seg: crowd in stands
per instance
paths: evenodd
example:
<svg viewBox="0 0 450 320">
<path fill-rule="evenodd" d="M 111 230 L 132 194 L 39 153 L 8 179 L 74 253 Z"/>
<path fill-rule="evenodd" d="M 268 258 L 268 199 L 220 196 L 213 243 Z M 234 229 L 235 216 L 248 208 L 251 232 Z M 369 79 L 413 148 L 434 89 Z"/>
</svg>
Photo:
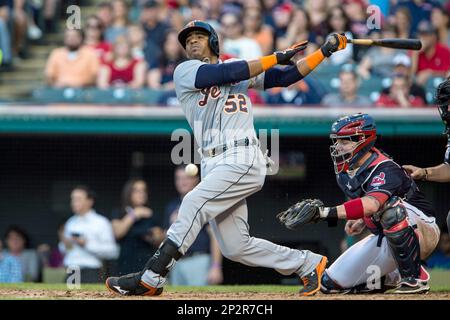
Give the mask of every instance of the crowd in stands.
<svg viewBox="0 0 450 320">
<path fill-rule="evenodd" d="M 131 179 L 124 184 L 121 196 L 121 205 L 110 213 L 98 213 L 95 209 L 96 193 L 86 185 L 76 185 L 70 193 L 71 216 L 59 226 L 57 231 L 58 245 L 41 244 L 33 248 L 28 234 L 22 227 L 13 225 L 7 228 L 3 239 L 0 243 L 0 283 L 34 282 L 47 281 L 44 270 L 57 269 L 61 271 L 59 281 L 64 282 L 64 277 L 69 281 L 74 272 L 80 272 L 76 277 L 83 283 L 98 283 L 104 281 L 107 276 L 114 274 L 126 274 L 142 270 L 145 264 L 158 248 L 170 226 L 176 218 L 183 197 L 196 186 L 199 181 L 198 176 L 188 176 L 183 166 L 177 166 L 174 171 L 174 183 L 178 196 L 168 203 L 164 213 L 159 214 L 151 208 L 151 192 L 142 178 Z M 222 256 L 218 245 L 208 225 L 201 230 L 197 239 L 188 251 L 175 266 L 170 277 L 170 282 L 174 285 L 183 285 L 196 286 L 221 283 L 223 279 L 222 268 Z"/>
<path fill-rule="evenodd" d="M 263 94 L 251 93 L 254 104 L 334 105 L 339 95 L 350 95 L 346 100 L 351 104 L 361 103 L 376 106 L 416 107 L 433 103 L 432 97 L 424 92 L 434 90 L 436 81 L 449 75 L 450 65 L 450 0 L 329 0 L 189 0 L 114 0 L 97 3 L 96 14 L 85 17 L 81 8 L 83 29 L 64 30 L 64 47 L 55 49 L 50 53 L 45 70 L 48 85 L 54 88 L 75 88 L 96 87 L 102 89 L 127 88 L 135 89 L 146 88 L 165 91 L 160 104 L 173 104 L 173 69 L 186 58 L 176 36 L 186 22 L 195 19 L 208 21 L 219 33 L 221 57 L 223 61 L 231 58 L 250 59 L 284 49 L 302 40 L 309 40 L 308 48 L 293 58 L 297 60 L 318 48 L 330 32 L 344 33 L 349 38 L 420 38 L 424 47 L 420 52 L 385 48 L 348 45 L 346 49 L 334 54 L 307 78 L 288 88 L 274 88 Z M 0 0 L 0 47 L 3 53 L 3 64 L 11 64 L 15 58 L 23 56 L 25 39 L 35 34 L 45 32 L 54 32 L 55 7 L 67 5 L 69 1 L 46 0 L 40 9 L 33 8 L 34 1 L 16 0 Z M 372 11 L 367 11 L 368 5 L 377 5 L 380 10 L 380 26 L 372 27 L 369 22 Z M 361 87 L 361 93 L 342 93 Z M 342 83 L 349 79 L 352 84 L 342 89 Z M 398 60 L 402 61 L 403 70 L 397 70 Z M 348 74 L 348 64 L 353 66 L 354 72 Z M 37 20 L 37 10 L 42 18 Z"/>
</svg>

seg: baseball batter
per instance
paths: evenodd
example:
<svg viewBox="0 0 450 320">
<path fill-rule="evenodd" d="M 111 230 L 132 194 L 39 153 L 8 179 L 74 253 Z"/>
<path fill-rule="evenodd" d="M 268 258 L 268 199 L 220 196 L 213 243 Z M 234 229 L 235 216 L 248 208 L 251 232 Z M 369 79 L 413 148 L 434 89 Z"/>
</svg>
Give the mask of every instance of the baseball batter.
<svg viewBox="0 0 450 320">
<path fill-rule="evenodd" d="M 449 111 L 450 103 L 450 77 L 439 85 L 436 92 L 436 101 L 440 114 L 445 126 L 444 134 L 446 134 L 448 140 L 444 157 L 444 162 L 437 166 L 429 168 L 420 168 L 409 164 L 402 167 L 410 173 L 412 178 L 420 180 L 440 182 L 450 182 L 450 109 Z M 447 217 L 447 223 L 448 231 L 450 234 L 450 211 Z"/>
<path fill-rule="evenodd" d="M 331 155 L 334 165 L 338 185 L 349 200 L 342 204 L 334 207 L 326 207 L 318 200 L 305 200 L 288 209 L 280 218 L 290 226 L 325 220 L 334 225 L 338 219 L 347 219 L 345 230 L 350 235 L 359 234 L 366 227 L 373 233 L 348 249 L 326 270 L 322 278 L 322 293 L 381 292 L 391 289 L 396 293 L 424 293 L 429 291 L 429 275 L 421 263 L 432 253 L 438 243 L 440 231 L 435 221 L 434 210 L 408 174 L 388 156 L 375 147 L 376 135 L 376 127 L 373 118 L 366 114 L 356 114 L 351 116 L 342 117 L 333 123 L 330 136 L 332 140 Z"/>
<path fill-rule="evenodd" d="M 262 188 L 265 179 L 267 160 L 261 152 L 253 124 L 253 112 L 251 102 L 247 94 L 248 88 L 265 89 L 273 87 L 286 87 L 300 80 L 334 52 L 346 48 L 346 37 L 332 33 L 320 49 L 293 65 L 289 62 L 295 54 L 306 47 L 306 42 L 255 60 L 223 63 L 219 60 L 219 46 L 217 34 L 209 24 L 201 21 L 192 21 L 179 34 L 179 41 L 185 50 L 189 60 L 178 65 L 174 73 L 176 92 L 187 120 L 192 128 L 202 156 L 201 167 L 202 182 L 183 198 L 177 219 L 168 230 L 166 239 L 155 254 L 147 263 L 142 271 L 125 276 L 108 278 L 105 285 L 112 291 L 122 295 L 161 295 L 168 273 L 176 261 L 188 250 L 204 224 L 210 223 L 224 256 L 247 265 L 273 268 L 284 275 L 297 274 L 303 282 L 302 295 L 314 295 L 320 288 L 320 280 L 328 258 L 308 251 L 295 250 L 250 236 L 247 220 L 248 213 L 245 199 Z M 284 68 L 274 67 L 281 64 L 289 66 Z"/>
</svg>

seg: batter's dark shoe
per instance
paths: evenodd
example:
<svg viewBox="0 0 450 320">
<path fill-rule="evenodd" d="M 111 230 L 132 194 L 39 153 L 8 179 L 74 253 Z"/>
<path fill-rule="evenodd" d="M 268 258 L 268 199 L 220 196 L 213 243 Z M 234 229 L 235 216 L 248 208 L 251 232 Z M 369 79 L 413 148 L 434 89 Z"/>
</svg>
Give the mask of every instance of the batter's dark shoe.
<svg viewBox="0 0 450 320">
<path fill-rule="evenodd" d="M 430 289 L 428 283 L 430 278 L 429 274 L 423 266 L 421 266 L 420 275 L 418 279 L 412 277 L 401 279 L 399 286 L 391 293 L 402 294 L 419 294 L 428 293 Z"/>
<path fill-rule="evenodd" d="M 321 279 L 326 267 L 328 261 L 327 257 L 324 256 L 314 270 L 309 274 L 301 278 L 302 281 L 304 286 L 302 290 L 300 292 L 301 295 L 305 296 L 309 296 L 313 295 L 319 291 L 321 287 Z"/>
<path fill-rule="evenodd" d="M 107 288 L 113 293 L 125 296 L 155 296 L 159 295 L 163 292 L 163 288 L 154 288 L 149 286 L 141 280 L 142 273 L 139 272 L 126 275 L 119 277 L 111 277 L 107 278 L 105 283 Z"/>
</svg>

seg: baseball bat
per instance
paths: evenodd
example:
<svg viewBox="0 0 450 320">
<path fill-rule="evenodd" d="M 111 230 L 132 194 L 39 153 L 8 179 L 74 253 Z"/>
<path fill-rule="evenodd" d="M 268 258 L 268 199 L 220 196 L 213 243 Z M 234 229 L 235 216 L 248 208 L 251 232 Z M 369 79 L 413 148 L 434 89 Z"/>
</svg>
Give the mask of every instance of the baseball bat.
<svg viewBox="0 0 450 320">
<path fill-rule="evenodd" d="M 347 39 L 348 43 L 351 43 L 355 45 L 372 46 L 377 46 L 391 48 L 399 49 L 420 50 L 422 46 L 421 41 L 417 39 L 373 39 L 375 40 L 369 39 Z"/>
</svg>

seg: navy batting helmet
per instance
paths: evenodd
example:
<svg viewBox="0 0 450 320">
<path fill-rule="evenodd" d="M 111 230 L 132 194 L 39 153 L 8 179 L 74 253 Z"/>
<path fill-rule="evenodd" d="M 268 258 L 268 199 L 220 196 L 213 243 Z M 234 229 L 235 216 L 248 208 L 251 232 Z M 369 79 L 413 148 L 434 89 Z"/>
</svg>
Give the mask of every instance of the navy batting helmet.
<svg viewBox="0 0 450 320">
<path fill-rule="evenodd" d="M 178 40 L 185 50 L 186 48 L 186 40 L 190 32 L 195 31 L 201 31 L 206 32 L 209 36 L 209 44 L 210 48 L 214 54 L 218 57 L 219 55 L 219 43 L 218 36 L 216 32 L 211 25 L 203 21 L 195 20 L 190 22 L 182 29 L 178 35 Z"/>
<path fill-rule="evenodd" d="M 331 129 L 330 137 L 333 143 L 330 147 L 330 151 L 336 174 L 353 168 L 356 163 L 360 159 L 369 151 L 374 147 L 376 139 L 376 125 L 371 115 L 358 113 L 350 116 L 343 117 L 334 122 Z M 348 151 L 343 151 L 339 149 L 337 139 L 354 141 L 356 143 L 352 149 Z"/>
</svg>

